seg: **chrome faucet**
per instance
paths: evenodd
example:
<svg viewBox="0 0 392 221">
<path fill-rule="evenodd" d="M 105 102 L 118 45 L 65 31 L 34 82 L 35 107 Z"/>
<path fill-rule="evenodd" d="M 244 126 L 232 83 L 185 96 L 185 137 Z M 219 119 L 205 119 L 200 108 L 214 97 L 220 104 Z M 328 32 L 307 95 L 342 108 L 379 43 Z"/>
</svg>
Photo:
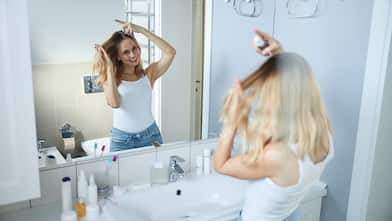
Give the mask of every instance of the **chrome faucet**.
<svg viewBox="0 0 392 221">
<path fill-rule="evenodd" d="M 42 150 L 44 146 L 44 143 L 47 141 L 44 139 L 38 139 L 37 142 L 37 147 L 38 153 L 40 153 L 44 150 Z"/>
<path fill-rule="evenodd" d="M 171 182 L 175 182 L 180 178 L 184 176 L 184 171 L 181 167 L 179 163 L 186 161 L 182 158 L 178 156 L 170 156 L 169 169 L 169 171 L 168 176 L 169 174 L 168 181 Z"/>
</svg>

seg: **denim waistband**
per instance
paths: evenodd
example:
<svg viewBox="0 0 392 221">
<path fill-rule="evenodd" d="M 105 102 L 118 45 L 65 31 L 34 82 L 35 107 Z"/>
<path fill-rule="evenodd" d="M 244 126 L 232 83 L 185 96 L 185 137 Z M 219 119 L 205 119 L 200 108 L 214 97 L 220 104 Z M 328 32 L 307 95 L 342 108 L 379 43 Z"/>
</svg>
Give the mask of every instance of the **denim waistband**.
<svg viewBox="0 0 392 221">
<path fill-rule="evenodd" d="M 160 132 L 158 126 L 157 127 L 155 120 L 151 125 L 144 130 L 139 132 L 134 133 L 130 133 L 113 127 L 111 132 L 113 133 L 111 134 L 122 135 L 131 137 L 138 136 L 150 136 L 155 134 L 159 134 Z"/>
</svg>

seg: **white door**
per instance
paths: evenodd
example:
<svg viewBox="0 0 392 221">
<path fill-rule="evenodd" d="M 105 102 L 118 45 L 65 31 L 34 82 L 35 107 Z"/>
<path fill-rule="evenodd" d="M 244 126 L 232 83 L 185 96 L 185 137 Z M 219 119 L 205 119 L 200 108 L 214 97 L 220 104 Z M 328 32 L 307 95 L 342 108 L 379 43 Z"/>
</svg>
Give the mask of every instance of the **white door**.
<svg viewBox="0 0 392 221">
<path fill-rule="evenodd" d="M 36 134 L 34 110 L 32 80 L 30 53 L 30 44 L 28 28 L 27 8 L 27 4 L 26 0 L 2 0 L 0 3 L 0 77 L 0 99 L 2 106 L 0 110 L 0 205 L 2 205 L 39 197 L 40 193 L 38 161 L 36 146 Z"/>
<path fill-rule="evenodd" d="M 193 12 L 192 21 L 192 55 L 191 74 L 192 88 L 191 95 L 192 99 L 191 110 L 191 131 L 190 140 L 197 140 L 201 139 L 202 107 L 203 83 L 203 26 L 204 18 L 203 20 L 204 12 L 204 0 L 192 0 L 192 14 Z"/>
</svg>

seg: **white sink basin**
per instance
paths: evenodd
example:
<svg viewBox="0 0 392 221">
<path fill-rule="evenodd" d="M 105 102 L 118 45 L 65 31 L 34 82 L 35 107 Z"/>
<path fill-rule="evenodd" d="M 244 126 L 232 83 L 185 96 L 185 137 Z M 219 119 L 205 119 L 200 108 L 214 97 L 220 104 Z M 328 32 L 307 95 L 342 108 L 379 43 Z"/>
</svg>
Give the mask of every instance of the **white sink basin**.
<svg viewBox="0 0 392 221">
<path fill-rule="evenodd" d="M 39 168 L 45 167 L 48 166 L 52 166 L 60 164 L 66 163 L 66 161 L 59 151 L 58 151 L 56 147 L 49 147 L 47 148 L 43 148 L 41 152 L 38 155 L 39 164 Z"/>
<path fill-rule="evenodd" d="M 105 213 L 109 213 L 105 220 L 121 220 L 127 216 L 132 218 L 136 221 L 138 217 L 141 220 L 159 221 L 194 220 L 219 220 L 219 217 L 223 216 L 227 217 L 228 214 L 235 217 L 241 207 L 244 192 L 247 182 L 229 177 L 217 175 L 212 176 L 187 179 L 178 182 L 160 186 L 155 186 L 151 188 L 128 193 L 118 197 L 114 197 L 112 201 L 116 202 L 116 206 L 110 204 L 109 208 L 104 209 Z M 117 207 L 116 214 L 113 214 L 113 207 Z M 121 207 L 122 212 L 118 212 Z M 127 214 L 123 211 L 128 211 Z"/>
<path fill-rule="evenodd" d="M 247 181 L 237 179 L 221 175 L 210 175 L 212 176 L 185 179 L 178 182 L 160 186 L 156 186 L 142 190 L 132 191 L 117 195 L 112 197 L 110 202 L 107 202 L 103 208 L 103 216 L 106 221 L 128 220 L 137 221 L 177 221 L 181 220 L 194 221 L 215 221 L 232 220 L 238 217 L 242 205 L 247 184 Z M 312 187 L 305 197 L 304 203 L 319 199 L 321 204 L 321 197 L 326 195 L 326 189 L 321 182 Z"/>
<path fill-rule="evenodd" d="M 109 154 L 110 152 L 110 148 L 111 138 L 109 137 L 103 137 L 105 138 L 100 138 L 96 139 L 88 140 L 81 143 L 82 149 L 86 152 L 88 156 L 105 156 Z M 105 145 L 105 147 L 103 151 L 102 150 L 103 145 Z M 94 146 L 98 147 L 95 150 Z"/>
</svg>

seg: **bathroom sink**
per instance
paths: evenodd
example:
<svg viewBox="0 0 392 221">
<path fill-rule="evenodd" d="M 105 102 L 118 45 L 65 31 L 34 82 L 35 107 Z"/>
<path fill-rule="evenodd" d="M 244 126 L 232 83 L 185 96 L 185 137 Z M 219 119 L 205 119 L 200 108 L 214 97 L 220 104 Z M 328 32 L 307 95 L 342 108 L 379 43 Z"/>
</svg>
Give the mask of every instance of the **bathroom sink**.
<svg viewBox="0 0 392 221">
<path fill-rule="evenodd" d="M 41 149 L 41 151 L 38 155 L 39 164 L 39 168 L 47 166 L 51 166 L 59 164 L 62 164 L 66 162 L 64 158 L 61 154 L 57 149 L 56 147 L 47 147 L 49 148 L 45 148 Z"/>
<path fill-rule="evenodd" d="M 82 149 L 85 151 L 88 156 L 104 156 L 109 154 L 111 138 L 109 137 L 105 137 L 103 138 L 93 139 L 82 142 L 81 145 Z M 105 147 L 102 152 L 102 148 L 105 144 Z M 94 145 L 95 146 L 97 147 L 95 151 Z"/>
<path fill-rule="evenodd" d="M 141 190 L 132 191 L 130 187 L 122 187 L 120 193 L 113 195 L 103 208 L 103 215 L 107 221 L 118 221 L 128 219 L 135 221 L 179 221 L 183 220 L 190 221 L 213 221 L 233 220 L 237 218 L 242 207 L 247 181 L 237 179 L 221 175 L 215 174 L 214 175 L 189 178 L 184 179 L 180 181 L 166 185 L 155 186 Z M 314 184 L 304 198 L 304 205 L 308 202 L 314 206 L 319 205 L 313 202 L 319 201 L 321 207 L 321 198 L 326 195 L 325 183 L 319 182 Z"/>
<path fill-rule="evenodd" d="M 165 220 L 175 221 L 176 220 L 219 220 L 224 217 L 225 221 L 229 217 L 235 218 L 238 214 L 242 204 L 243 197 L 246 181 L 236 179 L 225 176 L 216 175 L 205 177 L 191 178 L 166 185 L 152 187 L 148 189 L 131 192 L 113 198 L 112 200 L 116 202 L 117 208 L 121 208 L 128 211 L 142 220 L 158 221 Z M 124 217 L 117 217 L 112 214 L 110 214 L 112 218 L 106 220 L 120 220 Z M 105 209 L 105 213 L 112 213 L 113 209 Z"/>
</svg>

